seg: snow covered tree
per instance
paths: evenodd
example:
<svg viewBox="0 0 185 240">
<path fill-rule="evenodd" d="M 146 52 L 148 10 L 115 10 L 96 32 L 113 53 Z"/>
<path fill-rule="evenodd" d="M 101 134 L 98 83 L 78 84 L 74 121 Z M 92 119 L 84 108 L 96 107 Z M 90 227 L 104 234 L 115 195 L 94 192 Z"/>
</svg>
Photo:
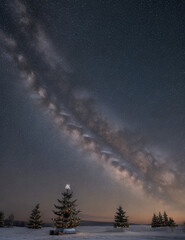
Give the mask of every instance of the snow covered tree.
<svg viewBox="0 0 185 240">
<path fill-rule="evenodd" d="M 4 227 L 4 213 L 2 212 L 0 212 L 0 227 Z"/>
<path fill-rule="evenodd" d="M 163 216 L 164 222 L 164 226 L 168 226 L 169 222 L 167 213 L 164 211 Z"/>
<path fill-rule="evenodd" d="M 120 205 L 117 209 L 117 211 L 114 218 L 114 226 L 115 228 L 120 227 L 122 229 L 125 227 L 129 227 L 128 216 L 126 216 L 126 213 Z"/>
<path fill-rule="evenodd" d="M 28 225 L 28 228 L 37 229 L 38 229 L 42 228 L 42 224 L 41 217 L 40 213 L 39 204 L 37 204 L 34 209 L 33 209 L 31 214 L 30 217 Z"/>
<path fill-rule="evenodd" d="M 54 205 L 56 209 L 56 210 L 52 211 L 54 212 L 54 214 L 58 217 L 54 218 L 54 224 L 55 228 L 72 228 L 76 227 L 80 225 L 80 219 L 78 216 L 78 215 L 80 212 L 80 210 L 77 210 L 76 207 L 77 207 L 76 202 L 78 200 L 72 200 L 73 196 L 73 192 L 71 191 L 70 190 L 70 186 L 68 183 L 65 188 L 65 190 L 62 194 L 62 199 L 57 199 L 58 203 L 59 203 L 58 205 Z"/>
</svg>

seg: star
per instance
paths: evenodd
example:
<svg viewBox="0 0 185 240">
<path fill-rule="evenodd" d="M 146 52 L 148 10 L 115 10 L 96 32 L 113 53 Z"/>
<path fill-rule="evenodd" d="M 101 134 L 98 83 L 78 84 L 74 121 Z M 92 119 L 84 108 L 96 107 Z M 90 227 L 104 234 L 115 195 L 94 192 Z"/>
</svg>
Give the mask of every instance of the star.
<svg viewBox="0 0 185 240">
<path fill-rule="evenodd" d="M 65 188 L 66 190 L 70 190 L 71 188 L 70 189 L 70 184 L 66 184 Z"/>
</svg>

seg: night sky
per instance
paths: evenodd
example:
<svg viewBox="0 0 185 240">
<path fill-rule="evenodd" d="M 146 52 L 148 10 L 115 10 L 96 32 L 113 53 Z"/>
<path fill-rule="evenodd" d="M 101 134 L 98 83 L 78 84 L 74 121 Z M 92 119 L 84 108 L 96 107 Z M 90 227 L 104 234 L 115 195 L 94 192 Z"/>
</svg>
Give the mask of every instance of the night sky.
<svg viewBox="0 0 185 240">
<path fill-rule="evenodd" d="M 53 216 L 52 210 L 66 183 L 70 184 L 82 212 L 81 217 L 86 220 L 113 221 L 115 209 L 120 205 L 125 209 L 131 222 L 142 223 L 150 223 L 153 212 L 165 211 L 179 223 L 184 220 L 185 204 L 185 192 L 184 188 L 185 176 L 185 35 L 185 2 L 181 0 L 177 1 L 137 0 L 39 0 L 9 1 L 1 0 L 0 5 L 0 172 L 0 208 L 7 216 L 13 212 L 16 219 L 27 220 L 33 207 L 39 201 L 44 221 L 50 221 Z"/>
</svg>

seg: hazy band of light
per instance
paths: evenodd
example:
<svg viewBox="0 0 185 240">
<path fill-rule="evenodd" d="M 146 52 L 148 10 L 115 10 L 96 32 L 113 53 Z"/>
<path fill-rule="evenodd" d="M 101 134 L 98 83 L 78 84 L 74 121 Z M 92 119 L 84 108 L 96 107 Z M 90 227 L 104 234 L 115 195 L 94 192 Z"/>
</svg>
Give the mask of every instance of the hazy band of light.
<svg viewBox="0 0 185 240">
<path fill-rule="evenodd" d="M 29 56 L 25 54 L 23 49 L 20 43 L 8 34 L 2 31 L 0 32 L 0 36 L 6 50 L 6 54 L 15 62 L 20 71 L 22 77 L 31 90 L 30 94 L 34 95 L 44 109 L 48 109 L 59 128 L 74 140 L 79 147 L 91 153 L 91 156 L 99 163 L 116 179 L 121 182 L 123 179 L 131 186 L 168 201 L 178 201 L 180 205 L 185 205 L 181 200 L 174 195 L 174 191 L 183 196 L 185 192 L 181 190 L 183 185 L 183 176 L 179 176 L 177 171 L 172 170 L 168 163 L 162 162 L 154 156 L 138 138 L 137 136 L 128 129 L 123 129 L 117 130 L 113 123 L 105 119 L 104 114 L 99 110 L 93 98 L 86 90 L 82 90 L 74 86 L 69 74 L 72 70 L 66 63 L 62 57 L 58 55 L 50 40 L 40 24 L 33 19 L 22 2 L 16 0 L 11 3 L 13 12 L 17 17 L 17 26 L 26 39 L 27 43 L 38 57 L 39 61 L 46 66 L 47 75 L 40 72 L 32 66 Z"/>
</svg>

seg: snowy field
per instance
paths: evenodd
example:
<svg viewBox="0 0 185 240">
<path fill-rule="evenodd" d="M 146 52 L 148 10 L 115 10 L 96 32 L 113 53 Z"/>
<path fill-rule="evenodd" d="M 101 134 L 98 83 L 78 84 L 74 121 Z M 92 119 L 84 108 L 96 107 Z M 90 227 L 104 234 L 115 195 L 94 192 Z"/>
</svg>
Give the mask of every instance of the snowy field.
<svg viewBox="0 0 185 240">
<path fill-rule="evenodd" d="M 84 239 L 97 240 L 101 240 L 105 239 L 110 240 L 117 240 L 121 239 L 126 240 L 138 240 L 136 239 L 145 240 L 151 240 L 155 239 L 164 240 L 172 240 L 170 239 L 179 240 L 185 240 L 185 234 L 182 230 L 181 226 L 178 227 L 172 230 L 169 228 L 152 229 L 150 226 L 144 225 L 136 225 L 129 228 L 130 229 L 126 229 L 122 232 L 118 231 L 111 227 L 93 226 L 83 226 L 77 228 L 77 234 L 72 235 L 50 236 L 49 232 L 51 228 L 43 228 L 38 230 L 34 230 L 25 228 L 18 227 L 8 228 L 0 228 L 0 240 L 7 240 L 11 239 L 16 240 L 57 240 L 62 239 L 71 240 L 75 239 L 76 240 Z"/>
</svg>

